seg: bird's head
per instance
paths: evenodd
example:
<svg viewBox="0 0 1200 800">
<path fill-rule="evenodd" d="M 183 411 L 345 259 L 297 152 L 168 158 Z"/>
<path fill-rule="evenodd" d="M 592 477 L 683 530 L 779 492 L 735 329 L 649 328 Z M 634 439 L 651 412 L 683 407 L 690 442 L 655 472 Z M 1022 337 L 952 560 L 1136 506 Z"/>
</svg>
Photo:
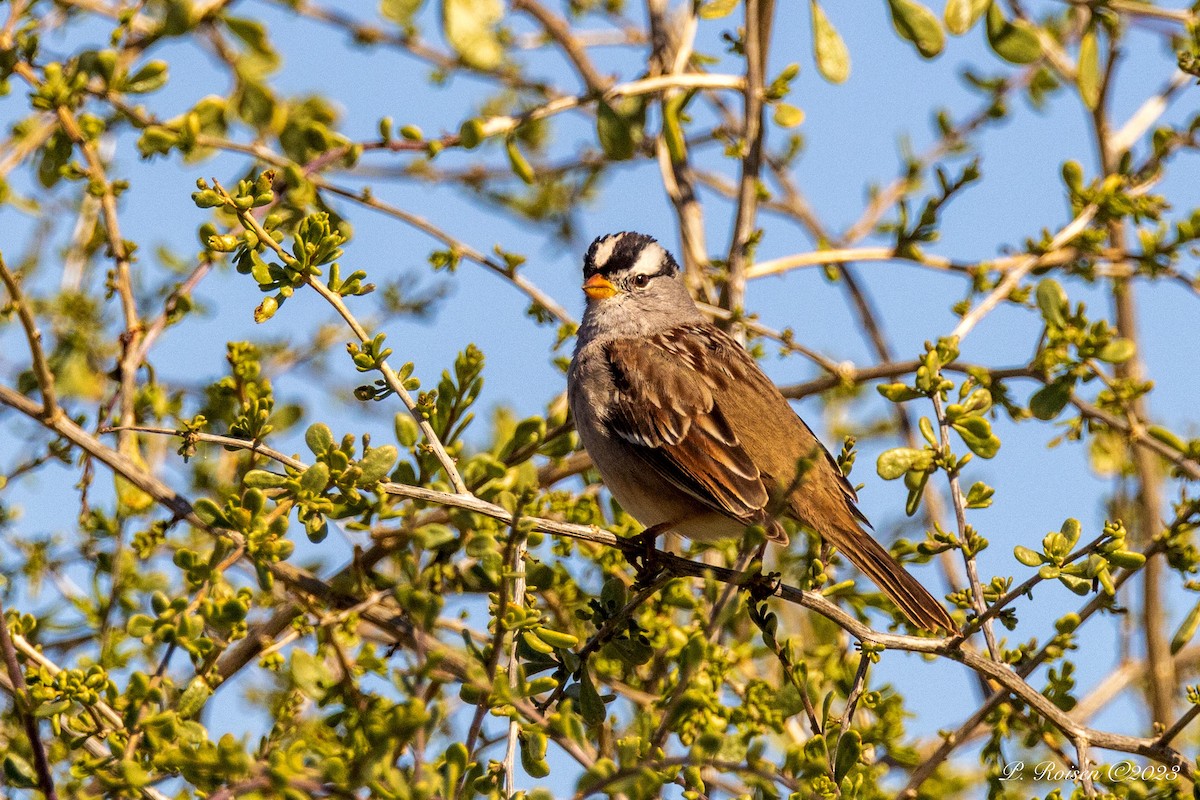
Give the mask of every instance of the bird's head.
<svg viewBox="0 0 1200 800">
<path fill-rule="evenodd" d="M 592 243 L 584 258 L 584 292 L 588 299 L 584 325 L 597 327 L 606 334 L 620 336 L 636 335 L 697 319 L 700 315 L 685 286 L 680 268 L 674 257 L 651 236 L 634 232 L 620 232 L 601 236 Z"/>
</svg>

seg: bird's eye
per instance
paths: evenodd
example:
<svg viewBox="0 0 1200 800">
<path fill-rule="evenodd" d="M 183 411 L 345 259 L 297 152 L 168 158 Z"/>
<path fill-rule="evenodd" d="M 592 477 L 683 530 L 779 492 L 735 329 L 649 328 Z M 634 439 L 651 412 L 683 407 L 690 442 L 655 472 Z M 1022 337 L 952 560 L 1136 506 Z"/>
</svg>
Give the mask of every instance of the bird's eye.
<svg viewBox="0 0 1200 800">
<path fill-rule="evenodd" d="M 650 279 L 650 276 L 645 274 L 639 274 L 634 276 L 633 281 L 634 285 L 639 288 L 644 288 L 648 283 Z"/>
</svg>

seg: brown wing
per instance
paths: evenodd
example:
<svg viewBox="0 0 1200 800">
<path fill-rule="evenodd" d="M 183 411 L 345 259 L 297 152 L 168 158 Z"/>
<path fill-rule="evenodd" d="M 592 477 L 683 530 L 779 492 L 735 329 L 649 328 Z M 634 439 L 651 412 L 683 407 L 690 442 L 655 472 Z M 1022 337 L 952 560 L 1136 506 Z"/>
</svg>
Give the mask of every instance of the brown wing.
<svg viewBox="0 0 1200 800">
<path fill-rule="evenodd" d="M 716 399 L 727 377 L 696 371 L 698 352 L 680 352 L 681 340 L 677 330 L 643 340 L 615 340 L 605 348 L 616 392 L 608 409 L 607 422 L 611 431 L 631 445 L 635 452 L 661 475 L 711 509 L 748 523 L 758 521 L 770 498 L 760 472 L 730 426 Z"/>
<path fill-rule="evenodd" d="M 954 624 L 942 605 L 860 526 L 868 521 L 856 507 L 857 495 L 833 458 L 743 348 L 719 330 L 707 325 L 690 335 L 702 339 L 713 352 L 711 362 L 725 365 L 731 380 L 728 386 L 722 384 L 714 390 L 714 404 L 724 412 L 744 449 L 763 476 L 770 493 L 788 492 L 783 504 L 792 517 L 818 533 L 880 587 L 914 623 L 929 630 L 954 630 Z"/>
<path fill-rule="evenodd" d="M 644 460 L 675 484 L 714 510 L 743 521 L 773 523 L 770 513 L 776 506 L 823 537 L 877 584 L 915 624 L 930 630 L 955 628 L 944 607 L 859 526 L 867 521 L 855 505 L 857 495 L 832 457 L 744 349 L 726 334 L 708 324 L 687 324 L 642 341 L 616 341 L 606 349 L 618 395 L 608 414 L 611 430 L 631 444 Z M 772 524 L 780 541 L 787 542 L 783 530 Z"/>
</svg>

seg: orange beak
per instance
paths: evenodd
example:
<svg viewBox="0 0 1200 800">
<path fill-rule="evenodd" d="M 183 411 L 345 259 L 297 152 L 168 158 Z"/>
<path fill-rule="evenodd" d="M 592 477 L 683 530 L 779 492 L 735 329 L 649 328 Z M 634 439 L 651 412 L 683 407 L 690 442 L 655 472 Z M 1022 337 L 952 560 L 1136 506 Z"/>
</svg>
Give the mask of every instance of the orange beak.
<svg viewBox="0 0 1200 800">
<path fill-rule="evenodd" d="M 588 297 L 593 300 L 607 299 L 615 295 L 618 291 L 614 284 L 597 272 L 589 278 L 582 286 L 583 290 Z"/>
</svg>

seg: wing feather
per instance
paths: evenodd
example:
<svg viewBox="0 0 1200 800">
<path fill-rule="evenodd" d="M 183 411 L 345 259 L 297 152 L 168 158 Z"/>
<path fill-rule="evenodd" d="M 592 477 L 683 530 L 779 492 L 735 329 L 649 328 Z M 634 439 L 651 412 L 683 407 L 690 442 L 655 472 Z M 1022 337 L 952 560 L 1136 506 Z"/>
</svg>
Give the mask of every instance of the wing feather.
<svg viewBox="0 0 1200 800">
<path fill-rule="evenodd" d="M 609 343 L 605 351 L 616 389 L 606 420 L 612 432 L 633 446 L 638 455 L 662 476 L 715 511 L 749 522 L 758 521 L 770 498 L 762 476 L 717 404 L 715 397 L 723 388 L 714 378 L 693 368 L 700 354 L 672 352 L 685 344 L 669 331 L 644 341 L 618 340 Z"/>
</svg>

